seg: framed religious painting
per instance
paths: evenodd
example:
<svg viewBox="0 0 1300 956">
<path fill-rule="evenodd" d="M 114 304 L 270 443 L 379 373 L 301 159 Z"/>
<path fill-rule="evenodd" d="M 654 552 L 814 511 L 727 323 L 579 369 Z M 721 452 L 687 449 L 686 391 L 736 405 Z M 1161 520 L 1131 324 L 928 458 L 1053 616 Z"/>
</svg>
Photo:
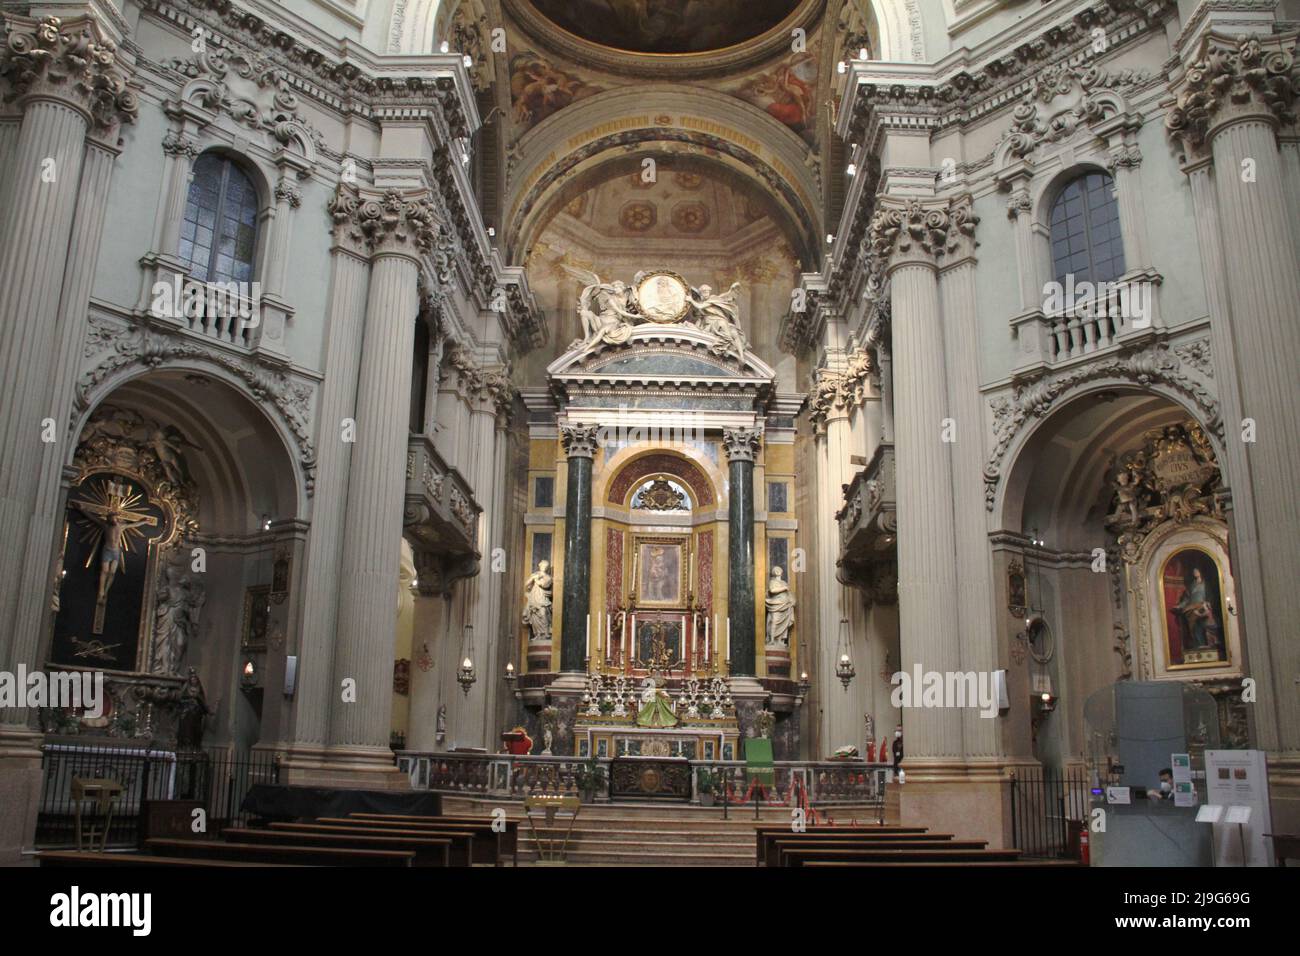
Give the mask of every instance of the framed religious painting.
<svg viewBox="0 0 1300 956">
<path fill-rule="evenodd" d="M 658 537 L 636 536 L 634 540 L 633 583 L 638 607 L 684 608 L 686 603 L 688 564 L 686 536 Z"/>
<path fill-rule="evenodd" d="M 1227 529 L 1221 521 L 1205 518 L 1182 524 L 1172 523 L 1155 531 L 1146 539 L 1129 574 L 1139 638 L 1139 672 L 1147 679 L 1186 677 L 1234 676 L 1240 673 L 1241 655 L 1235 601 L 1235 589 L 1227 547 Z"/>
<path fill-rule="evenodd" d="M 250 587 L 246 590 L 242 616 L 241 647 L 245 650 L 265 650 L 270 627 L 270 612 L 271 588 L 265 585 Z"/>
<path fill-rule="evenodd" d="M 185 457 L 185 449 L 195 447 L 173 426 L 150 419 L 132 409 L 102 405 L 84 425 L 72 462 L 77 474 L 70 480 L 63 520 L 59 569 L 49 657 L 52 664 L 119 672 L 176 675 L 187 643 L 194 635 L 206 592 L 198 574 L 191 573 L 188 553 L 177 556 L 176 544 L 197 530 L 197 493 Z"/>
</svg>

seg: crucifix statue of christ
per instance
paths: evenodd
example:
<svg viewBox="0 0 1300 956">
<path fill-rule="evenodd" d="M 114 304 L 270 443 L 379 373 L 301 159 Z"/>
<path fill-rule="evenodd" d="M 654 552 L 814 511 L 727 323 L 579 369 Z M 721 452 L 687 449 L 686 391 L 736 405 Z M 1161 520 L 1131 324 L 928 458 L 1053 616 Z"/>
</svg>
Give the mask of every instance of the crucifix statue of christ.
<svg viewBox="0 0 1300 956">
<path fill-rule="evenodd" d="M 101 492 L 102 501 L 98 503 L 84 500 L 75 500 L 69 503 L 82 512 L 86 519 L 97 527 L 101 539 L 100 554 L 100 567 L 93 628 L 95 634 L 102 634 L 108 593 L 117 572 L 126 570 L 126 553 L 133 545 L 129 535 L 142 526 L 157 527 L 157 519 L 144 512 L 133 510 L 133 506 L 140 500 L 140 495 L 132 495 L 130 487 L 109 481 Z"/>
</svg>

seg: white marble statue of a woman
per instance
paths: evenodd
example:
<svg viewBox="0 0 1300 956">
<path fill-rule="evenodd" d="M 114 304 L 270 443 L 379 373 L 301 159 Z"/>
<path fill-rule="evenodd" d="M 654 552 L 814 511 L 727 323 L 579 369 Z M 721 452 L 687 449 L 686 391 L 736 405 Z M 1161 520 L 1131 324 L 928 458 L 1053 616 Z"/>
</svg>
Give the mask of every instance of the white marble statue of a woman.
<svg viewBox="0 0 1300 956">
<path fill-rule="evenodd" d="M 529 642 L 547 642 L 551 640 L 552 632 L 552 599 L 553 579 L 549 573 L 550 563 L 544 560 L 539 562 L 537 571 L 530 575 L 524 586 L 526 602 L 522 623 L 529 628 Z"/>
<path fill-rule="evenodd" d="M 781 567 L 774 565 L 769 581 L 766 602 L 766 645 L 771 646 L 788 647 L 790 635 L 794 622 L 795 600 L 786 581 L 782 578 L 783 572 Z"/>
</svg>

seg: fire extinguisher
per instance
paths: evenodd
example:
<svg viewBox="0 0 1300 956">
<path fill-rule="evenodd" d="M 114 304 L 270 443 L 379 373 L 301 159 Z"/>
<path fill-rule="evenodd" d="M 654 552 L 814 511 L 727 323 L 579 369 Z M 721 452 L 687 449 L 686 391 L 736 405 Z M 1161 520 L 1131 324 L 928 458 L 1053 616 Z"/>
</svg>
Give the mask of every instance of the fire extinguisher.
<svg viewBox="0 0 1300 956">
<path fill-rule="evenodd" d="M 1080 833 L 1079 842 L 1081 863 L 1086 866 L 1090 864 L 1089 828 L 1086 821 L 1080 822 Z"/>
</svg>

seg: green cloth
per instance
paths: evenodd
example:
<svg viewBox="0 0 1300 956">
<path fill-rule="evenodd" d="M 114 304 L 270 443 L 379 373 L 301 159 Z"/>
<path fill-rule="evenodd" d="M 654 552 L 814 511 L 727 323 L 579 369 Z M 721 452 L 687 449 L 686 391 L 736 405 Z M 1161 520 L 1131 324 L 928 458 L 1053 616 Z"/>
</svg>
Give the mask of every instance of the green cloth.
<svg viewBox="0 0 1300 956">
<path fill-rule="evenodd" d="M 652 701 L 642 706 L 638 713 L 636 721 L 637 726 L 657 728 L 673 727 L 677 725 L 678 719 L 669 706 L 667 699 L 663 693 L 659 691 Z"/>
<path fill-rule="evenodd" d="M 775 773 L 772 743 L 771 738 L 749 738 L 744 741 L 744 754 L 746 762 L 746 776 L 749 781 L 756 780 L 767 787 L 775 787 Z"/>
</svg>

